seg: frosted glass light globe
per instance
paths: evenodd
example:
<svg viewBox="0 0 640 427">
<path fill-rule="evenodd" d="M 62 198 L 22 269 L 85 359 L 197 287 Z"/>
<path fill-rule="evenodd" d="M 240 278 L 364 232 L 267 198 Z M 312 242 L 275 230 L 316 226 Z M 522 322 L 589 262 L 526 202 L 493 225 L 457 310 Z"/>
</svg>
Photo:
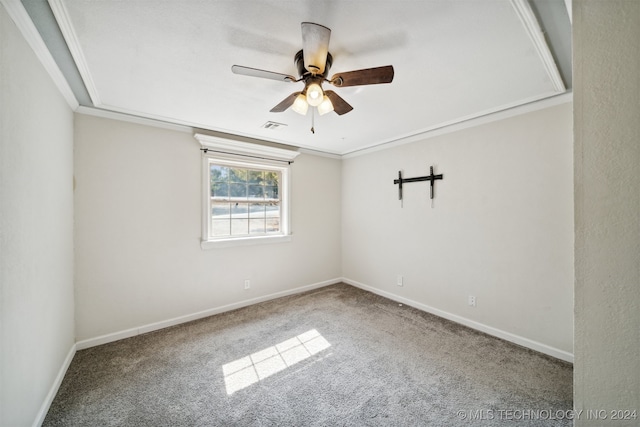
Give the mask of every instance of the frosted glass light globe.
<svg viewBox="0 0 640 427">
<path fill-rule="evenodd" d="M 322 89 L 319 84 L 315 83 L 311 83 L 306 90 L 306 99 L 308 104 L 312 106 L 318 106 L 323 100 L 323 93 Z"/>
</svg>

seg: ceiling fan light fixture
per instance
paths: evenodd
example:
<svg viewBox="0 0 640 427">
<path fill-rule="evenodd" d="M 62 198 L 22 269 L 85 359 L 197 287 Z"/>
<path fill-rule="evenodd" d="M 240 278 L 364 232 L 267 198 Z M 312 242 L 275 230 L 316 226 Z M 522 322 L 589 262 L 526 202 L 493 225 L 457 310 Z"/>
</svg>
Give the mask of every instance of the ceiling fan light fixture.
<svg viewBox="0 0 640 427">
<path fill-rule="evenodd" d="M 334 111 L 334 107 L 331 101 L 327 95 L 323 95 L 323 100 L 317 107 L 319 115 L 323 115 L 332 111 Z"/>
<path fill-rule="evenodd" d="M 297 96 L 292 105 L 292 110 L 299 114 L 304 115 L 306 115 L 308 108 L 309 104 L 307 103 L 307 99 L 305 95 L 301 93 Z"/>
<path fill-rule="evenodd" d="M 307 86 L 306 91 L 306 100 L 309 105 L 316 107 L 322 103 L 324 94 L 321 87 L 318 83 L 312 83 Z"/>
</svg>

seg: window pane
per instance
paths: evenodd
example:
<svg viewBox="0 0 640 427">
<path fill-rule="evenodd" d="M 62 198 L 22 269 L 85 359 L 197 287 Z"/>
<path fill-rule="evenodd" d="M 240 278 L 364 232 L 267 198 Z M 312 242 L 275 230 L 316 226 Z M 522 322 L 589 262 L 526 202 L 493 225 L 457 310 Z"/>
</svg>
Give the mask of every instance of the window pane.
<svg viewBox="0 0 640 427">
<path fill-rule="evenodd" d="M 265 185 L 274 186 L 278 186 L 279 184 L 280 179 L 280 175 L 278 172 L 272 171 L 265 171 L 264 174 L 264 183 Z"/>
<path fill-rule="evenodd" d="M 271 217 L 279 217 L 280 215 L 280 208 L 279 204 L 275 203 L 271 203 L 266 205 L 265 206 L 266 216 Z"/>
<path fill-rule="evenodd" d="M 248 218 L 248 204 L 246 203 L 232 203 L 231 206 L 231 214 L 232 218 L 236 219 L 237 218 Z"/>
<path fill-rule="evenodd" d="M 264 218 L 260 219 L 250 219 L 250 225 L 249 223 L 250 229 L 250 234 L 262 234 L 266 232 L 266 227 Z"/>
<path fill-rule="evenodd" d="M 247 181 L 247 172 L 249 172 L 245 169 L 230 168 L 230 182 L 241 183 L 243 183 Z"/>
<path fill-rule="evenodd" d="M 218 165 L 210 165 L 210 170 L 211 182 L 220 181 L 227 181 L 229 176 L 229 168 L 227 167 L 222 166 Z"/>
<path fill-rule="evenodd" d="M 211 230 L 212 235 L 217 237 L 222 236 L 229 236 L 231 232 L 231 227 L 230 220 L 228 219 L 221 220 L 217 219 L 213 219 L 212 222 L 212 232 Z"/>
<path fill-rule="evenodd" d="M 266 216 L 265 213 L 265 205 L 263 204 L 258 203 L 254 203 L 250 205 L 250 218 L 263 218 Z"/>
<path fill-rule="evenodd" d="M 259 185 L 249 185 L 248 191 L 249 195 L 249 198 L 258 198 L 263 199 L 264 197 L 264 187 Z"/>
<path fill-rule="evenodd" d="M 247 198 L 247 186 L 244 184 L 230 184 L 229 193 L 230 191 L 230 197 L 241 198 Z"/>
<path fill-rule="evenodd" d="M 280 230 L 280 218 L 278 217 L 267 217 L 266 222 L 266 231 L 269 232 L 279 232 Z"/>
<path fill-rule="evenodd" d="M 237 236 L 238 235 L 247 235 L 248 233 L 248 228 L 249 220 L 247 219 L 235 219 L 235 218 L 231 220 L 231 235 Z"/>
<path fill-rule="evenodd" d="M 248 182 L 251 184 L 261 184 L 263 181 L 264 171 L 249 170 Z"/>
<path fill-rule="evenodd" d="M 221 182 L 217 182 L 212 184 L 211 195 L 213 197 L 228 198 L 229 196 L 229 186 L 227 183 Z"/>
<path fill-rule="evenodd" d="M 215 201 L 212 205 L 212 218 L 215 219 L 230 218 L 230 204 L 227 202 L 220 203 Z"/>
<path fill-rule="evenodd" d="M 264 189 L 264 195 L 266 199 L 278 199 L 278 193 L 279 195 L 278 187 L 276 186 L 265 186 Z"/>
</svg>

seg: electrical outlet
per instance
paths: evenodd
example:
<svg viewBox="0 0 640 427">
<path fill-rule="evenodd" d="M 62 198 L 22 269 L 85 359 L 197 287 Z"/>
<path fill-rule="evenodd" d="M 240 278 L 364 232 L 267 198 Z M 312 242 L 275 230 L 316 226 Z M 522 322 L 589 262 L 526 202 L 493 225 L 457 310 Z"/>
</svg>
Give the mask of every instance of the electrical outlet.
<svg viewBox="0 0 640 427">
<path fill-rule="evenodd" d="M 471 295 L 468 298 L 468 305 L 472 307 L 476 307 L 476 297 Z"/>
<path fill-rule="evenodd" d="M 403 286 L 403 276 L 401 275 L 397 275 L 397 285 L 399 286 Z"/>
<path fill-rule="evenodd" d="M 246 280 L 244 280 L 244 289 L 250 289 L 250 280 L 248 279 Z"/>
</svg>

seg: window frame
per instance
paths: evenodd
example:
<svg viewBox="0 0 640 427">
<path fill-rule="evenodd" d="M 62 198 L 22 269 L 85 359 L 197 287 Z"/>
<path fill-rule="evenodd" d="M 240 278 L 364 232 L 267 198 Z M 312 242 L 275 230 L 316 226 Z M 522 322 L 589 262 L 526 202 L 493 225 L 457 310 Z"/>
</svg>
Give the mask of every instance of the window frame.
<svg viewBox="0 0 640 427">
<path fill-rule="evenodd" d="M 207 135 L 197 134 L 193 136 L 202 144 L 202 182 L 201 245 L 202 249 L 208 249 L 235 246 L 286 242 L 291 240 L 291 170 L 290 165 L 299 152 L 274 147 L 228 140 Z M 216 238 L 211 237 L 211 197 L 210 164 L 217 164 L 246 169 L 270 170 L 279 171 L 281 178 L 279 191 L 280 203 L 280 232 L 271 234 L 232 236 L 227 236 Z"/>
</svg>

